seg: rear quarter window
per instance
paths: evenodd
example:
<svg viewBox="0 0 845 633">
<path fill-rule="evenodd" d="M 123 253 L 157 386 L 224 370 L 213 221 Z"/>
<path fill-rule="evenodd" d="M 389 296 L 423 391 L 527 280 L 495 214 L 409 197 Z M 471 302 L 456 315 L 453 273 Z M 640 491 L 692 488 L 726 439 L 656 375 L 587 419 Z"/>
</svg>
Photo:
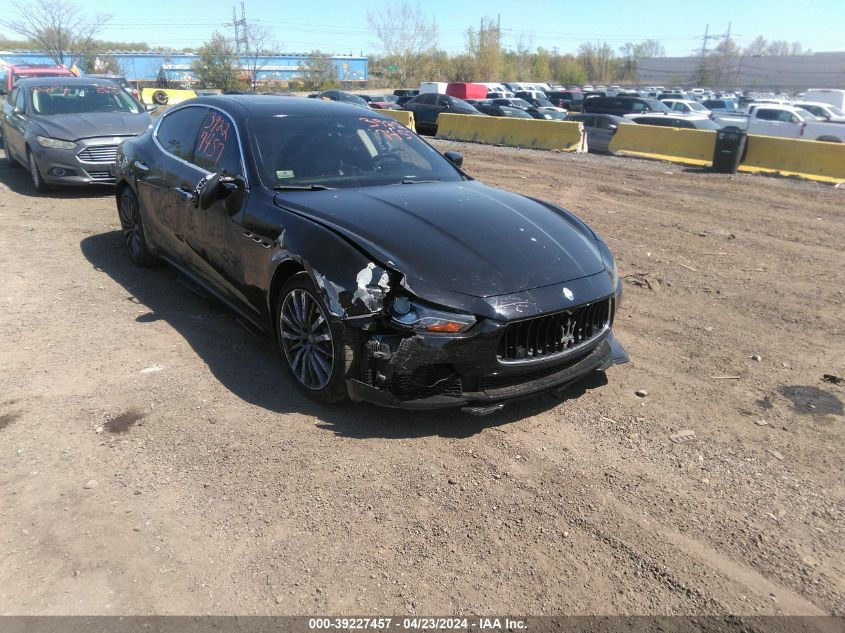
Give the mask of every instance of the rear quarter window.
<svg viewBox="0 0 845 633">
<path fill-rule="evenodd" d="M 200 125 L 208 112 L 207 108 L 195 107 L 185 107 L 165 115 L 162 119 L 156 131 L 156 139 L 165 152 L 192 163 L 194 150 Z"/>
</svg>

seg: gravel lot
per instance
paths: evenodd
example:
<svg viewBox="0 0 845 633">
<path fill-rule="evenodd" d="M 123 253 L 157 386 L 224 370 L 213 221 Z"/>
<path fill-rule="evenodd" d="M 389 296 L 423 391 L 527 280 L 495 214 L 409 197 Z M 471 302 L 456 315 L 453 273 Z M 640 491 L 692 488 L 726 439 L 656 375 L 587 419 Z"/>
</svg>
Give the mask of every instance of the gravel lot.
<svg viewBox="0 0 845 633">
<path fill-rule="evenodd" d="M 452 613 L 591 614 L 845 614 L 844 386 L 823 381 L 824 374 L 844 376 L 845 190 L 800 181 L 748 175 L 724 176 L 664 163 L 588 155 L 571 155 L 435 141 L 438 148 L 464 151 L 468 173 L 493 184 L 560 203 L 578 213 L 609 240 L 627 284 L 615 331 L 633 361 L 575 390 L 566 401 L 548 398 L 516 405 L 484 419 L 453 412 L 410 414 L 361 405 L 317 406 L 301 396 L 285 375 L 272 341 L 249 334 L 218 305 L 192 293 L 169 268 L 135 269 L 125 258 L 110 190 L 33 194 L 25 171 L 0 164 L 0 614 L 448 614 Z"/>
</svg>

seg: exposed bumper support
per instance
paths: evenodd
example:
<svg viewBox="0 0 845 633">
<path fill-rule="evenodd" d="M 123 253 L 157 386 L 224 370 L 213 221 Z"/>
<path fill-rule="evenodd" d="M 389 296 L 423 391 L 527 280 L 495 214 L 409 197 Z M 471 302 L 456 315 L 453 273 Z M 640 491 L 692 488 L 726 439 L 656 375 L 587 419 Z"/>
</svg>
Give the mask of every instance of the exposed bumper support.
<svg viewBox="0 0 845 633">
<path fill-rule="evenodd" d="M 412 400 L 401 400 L 389 391 L 372 386 L 355 379 L 347 379 L 347 387 L 350 398 L 354 401 L 366 401 L 388 407 L 412 410 L 421 410 L 460 407 L 465 411 L 477 415 L 483 415 L 495 412 L 503 407 L 505 403 L 535 396 L 547 392 L 560 392 L 573 383 L 596 371 L 603 371 L 614 365 L 628 362 L 628 355 L 610 332 L 601 342 L 579 359 L 562 367 L 559 371 L 534 379 L 527 375 L 525 381 L 505 387 L 475 391 L 463 391 L 460 396 L 448 395 L 438 395 Z"/>
</svg>

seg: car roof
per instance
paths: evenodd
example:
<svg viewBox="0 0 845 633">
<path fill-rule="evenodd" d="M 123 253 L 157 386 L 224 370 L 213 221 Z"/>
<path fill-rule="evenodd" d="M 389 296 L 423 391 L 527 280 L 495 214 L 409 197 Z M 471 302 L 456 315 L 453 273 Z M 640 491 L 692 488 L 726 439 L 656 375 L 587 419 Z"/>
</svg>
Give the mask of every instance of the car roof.
<svg viewBox="0 0 845 633">
<path fill-rule="evenodd" d="M 312 99 L 301 97 L 287 97 L 256 95 L 211 95 L 188 100 L 178 104 L 180 108 L 187 105 L 205 105 L 217 107 L 226 111 L 233 115 L 243 117 L 265 117 L 277 115 L 322 115 L 331 116 L 356 115 L 390 119 L 376 111 L 351 103 L 320 99 Z"/>
</svg>

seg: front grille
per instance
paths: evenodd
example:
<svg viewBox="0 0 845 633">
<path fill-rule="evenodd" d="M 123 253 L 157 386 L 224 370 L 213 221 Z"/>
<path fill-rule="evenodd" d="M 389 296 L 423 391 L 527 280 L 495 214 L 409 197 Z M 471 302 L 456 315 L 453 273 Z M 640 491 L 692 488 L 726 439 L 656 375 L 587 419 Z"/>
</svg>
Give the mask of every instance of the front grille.
<svg viewBox="0 0 845 633">
<path fill-rule="evenodd" d="M 118 145 L 102 145 L 100 146 L 89 146 L 79 152 L 78 155 L 79 159 L 84 162 L 103 163 L 110 163 L 116 160 Z"/>
<path fill-rule="evenodd" d="M 112 181 L 116 179 L 108 170 L 100 171 L 93 171 L 89 170 L 88 173 L 92 180 L 97 181 Z"/>
<path fill-rule="evenodd" d="M 518 363 L 542 360 L 569 352 L 584 346 L 604 333 L 609 326 L 611 314 L 611 297 L 603 300 L 564 311 L 511 323 L 506 328 L 500 339 L 497 357 L 502 363 Z"/>
<path fill-rule="evenodd" d="M 395 373 L 389 382 L 389 390 L 401 400 L 412 400 L 441 395 L 459 397 L 462 392 L 462 382 L 449 365 L 431 365 L 417 368 L 410 373 Z"/>
</svg>

